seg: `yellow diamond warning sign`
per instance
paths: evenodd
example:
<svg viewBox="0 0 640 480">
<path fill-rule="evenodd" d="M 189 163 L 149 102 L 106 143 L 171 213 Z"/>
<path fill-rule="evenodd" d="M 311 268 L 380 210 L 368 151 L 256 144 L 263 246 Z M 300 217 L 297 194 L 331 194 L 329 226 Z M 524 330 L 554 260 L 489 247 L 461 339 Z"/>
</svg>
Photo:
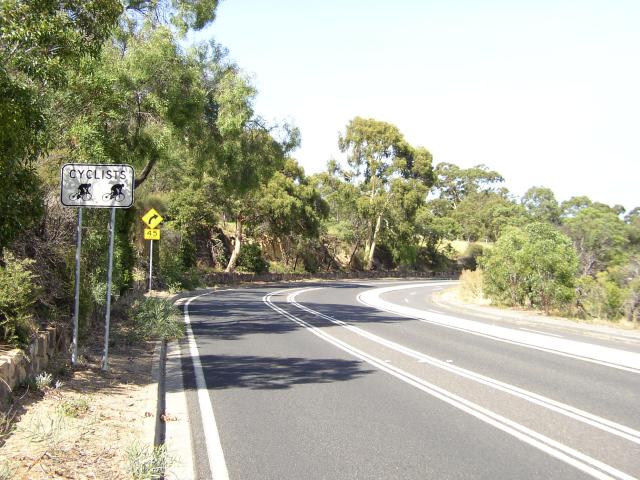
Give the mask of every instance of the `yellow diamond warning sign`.
<svg viewBox="0 0 640 480">
<path fill-rule="evenodd" d="M 163 221 L 163 217 L 153 208 L 149 209 L 142 218 L 144 223 L 148 225 L 150 229 L 154 229 Z"/>
<path fill-rule="evenodd" d="M 147 240 L 160 240 L 160 229 L 151 229 L 145 228 L 144 231 L 144 239 Z"/>
</svg>

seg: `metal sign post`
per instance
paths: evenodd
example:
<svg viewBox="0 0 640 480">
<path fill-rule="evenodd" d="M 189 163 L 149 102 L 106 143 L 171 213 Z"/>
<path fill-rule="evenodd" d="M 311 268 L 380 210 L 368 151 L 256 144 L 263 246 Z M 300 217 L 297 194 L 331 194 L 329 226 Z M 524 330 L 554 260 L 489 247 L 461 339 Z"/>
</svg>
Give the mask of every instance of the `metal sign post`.
<svg viewBox="0 0 640 480">
<path fill-rule="evenodd" d="M 153 291 L 152 290 L 152 278 L 153 258 L 153 240 L 150 240 L 150 249 L 149 270 L 149 292 Z"/>
<path fill-rule="evenodd" d="M 63 206 L 70 207 L 78 207 L 78 221 L 76 243 L 73 327 L 72 360 L 73 365 L 77 364 L 78 356 L 79 312 L 80 280 L 81 241 L 82 215 L 83 208 L 111 208 L 111 217 L 109 227 L 109 240 L 107 290 L 105 325 L 105 346 L 103 362 L 103 370 L 108 370 L 108 351 L 113 253 L 113 247 L 115 231 L 115 209 L 120 208 L 130 208 L 134 201 L 134 183 L 135 173 L 132 165 L 120 164 L 78 164 L 64 164 L 61 169 L 60 200 Z"/>
<path fill-rule="evenodd" d="M 82 233 L 82 220 L 83 208 L 79 206 L 77 216 L 76 246 L 75 263 L 74 296 L 73 332 L 72 349 L 72 365 L 76 366 L 78 355 L 78 345 L 79 323 L 79 308 L 80 286 L 81 251 Z"/>
<path fill-rule="evenodd" d="M 153 255 L 153 242 L 160 239 L 160 230 L 156 228 L 164 219 L 155 209 L 152 208 L 144 214 L 142 218 L 143 222 L 149 227 L 144 229 L 144 240 L 150 240 L 149 274 L 149 286 L 148 291 L 152 292 L 152 277 Z"/>
<path fill-rule="evenodd" d="M 108 368 L 109 331 L 110 327 L 111 291 L 113 256 L 113 250 L 115 231 L 115 215 L 116 209 L 111 207 L 111 213 L 109 227 L 109 241 L 108 260 L 107 283 L 105 321 L 104 356 L 103 354 L 102 370 L 107 372 Z"/>
</svg>

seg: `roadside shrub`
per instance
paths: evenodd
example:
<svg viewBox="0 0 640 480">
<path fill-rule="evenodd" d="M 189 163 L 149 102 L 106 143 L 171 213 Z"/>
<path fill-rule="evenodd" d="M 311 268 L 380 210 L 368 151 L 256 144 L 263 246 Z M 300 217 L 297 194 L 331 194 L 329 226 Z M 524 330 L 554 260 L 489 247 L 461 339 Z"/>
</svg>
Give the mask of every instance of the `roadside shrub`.
<svg viewBox="0 0 640 480">
<path fill-rule="evenodd" d="M 35 261 L 29 259 L 19 260 L 11 253 L 5 250 L 4 255 L 5 266 L 0 266 L 0 315 L 1 339 L 13 345 L 24 345 L 28 343 L 30 337 L 36 331 L 37 326 L 33 318 L 33 306 L 39 294 L 39 289 L 35 283 L 36 275 L 30 270 Z"/>
<path fill-rule="evenodd" d="M 246 271 L 252 272 L 259 274 L 268 272 L 269 268 L 268 262 L 263 258 L 260 244 L 254 243 L 252 244 L 244 244 L 241 248 L 237 263 L 238 267 Z"/>
<path fill-rule="evenodd" d="M 460 276 L 460 295 L 463 300 L 474 301 L 482 300 L 484 297 L 484 275 L 482 269 L 478 269 L 474 270 L 463 270 Z"/>
<path fill-rule="evenodd" d="M 175 291 L 179 291 L 183 289 L 192 289 L 198 286 L 199 280 L 195 265 L 193 246 L 190 242 L 184 241 L 179 238 L 177 233 L 167 230 L 166 240 L 159 249 L 159 275 L 154 274 L 154 277 L 159 276 L 163 285 L 169 286 Z"/>
<path fill-rule="evenodd" d="M 625 302 L 629 294 L 615 282 L 611 278 L 607 272 L 599 272 L 595 278 L 588 276 L 583 276 L 578 279 L 577 286 L 578 297 L 576 302 L 580 313 L 584 317 L 596 318 L 610 320 L 616 320 L 622 317 L 625 312 Z"/>
<path fill-rule="evenodd" d="M 184 334 L 184 325 L 182 321 L 179 309 L 169 301 L 165 299 L 150 297 L 146 297 L 135 302 L 132 308 L 132 318 L 136 333 L 141 339 L 148 340 L 171 340 L 181 338 Z"/>
<path fill-rule="evenodd" d="M 41 374 L 36 375 L 33 379 L 33 386 L 39 391 L 43 391 L 51 387 L 53 383 L 53 377 L 50 373 L 44 372 L 39 373 Z"/>
<path fill-rule="evenodd" d="M 577 254 L 570 239 L 550 225 L 543 223 L 533 223 L 524 228 L 510 227 L 500 236 L 493 249 L 487 250 L 481 259 L 480 264 L 484 271 L 485 277 L 484 290 L 486 295 L 497 302 L 509 305 L 530 306 L 543 309 L 548 315 L 551 308 L 564 308 L 571 304 L 575 297 L 575 285 L 578 262 Z"/>
<path fill-rule="evenodd" d="M 58 412 L 63 416 L 75 418 L 79 418 L 89 412 L 89 400 L 85 397 L 78 397 L 76 398 L 71 398 L 63 400 L 58 406 Z"/>
</svg>

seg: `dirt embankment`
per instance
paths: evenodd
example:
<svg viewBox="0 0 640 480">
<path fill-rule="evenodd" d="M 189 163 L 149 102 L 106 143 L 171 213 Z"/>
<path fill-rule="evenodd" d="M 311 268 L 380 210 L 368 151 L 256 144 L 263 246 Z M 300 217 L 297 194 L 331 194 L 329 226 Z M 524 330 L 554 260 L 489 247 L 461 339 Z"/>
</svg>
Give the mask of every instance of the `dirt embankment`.
<svg viewBox="0 0 640 480">
<path fill-rule="evenodd" d="M 17 390 L 14 395 L 14 404 L 7 414 L 14 417 L 12 428 L 0 421 L 0 480 L 9 479 L 39 480 L 50 479 L 121 479 L 132 478 L 129 472 L 130 457 L 142 456 L 153 441 L 155 418 L 156 385 L 152 377 L 154 347 L 151 343 L 142 346 L 128 347 L 115 346 L 110 349 L 109 372 L 103 372 L 100 368 L 101 351 L 97 345 L 80 357 L 80 365 L 73 369 L 65 365 L 66 359 L 60 359 L 48 369 L 51 379 L 40 377 L 40 382 L 31 379 L 30 385 Z"/>
</svg>

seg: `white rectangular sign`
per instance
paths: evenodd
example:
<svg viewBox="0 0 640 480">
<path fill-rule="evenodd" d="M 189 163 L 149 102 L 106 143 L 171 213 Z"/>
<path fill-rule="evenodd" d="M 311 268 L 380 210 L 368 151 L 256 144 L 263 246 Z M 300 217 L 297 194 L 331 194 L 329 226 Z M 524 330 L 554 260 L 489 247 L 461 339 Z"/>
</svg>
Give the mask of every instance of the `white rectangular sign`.
<svg viewBox="0 0 640 480">
<path fill-rule="evenodd" d="M 65 164 L 61 170 L 61 202 L 64 206 L 96 208 L 128 208 L 132 206 L 134 198 L 134 170 L 132 166 L 124 164 Z"/>
</svg>

